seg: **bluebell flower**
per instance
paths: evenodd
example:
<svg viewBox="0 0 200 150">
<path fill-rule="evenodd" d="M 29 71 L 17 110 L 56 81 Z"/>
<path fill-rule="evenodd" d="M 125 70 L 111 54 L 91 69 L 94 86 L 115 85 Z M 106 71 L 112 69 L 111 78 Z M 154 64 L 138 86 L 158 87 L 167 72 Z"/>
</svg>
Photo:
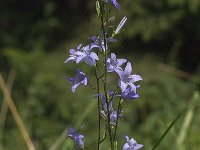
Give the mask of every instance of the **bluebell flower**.
<svg viewBox="0 0 200 150">
<path fill-rule="evenodd" d="M 74 78 L 72 78 L 66 77 L 65 79 L 69 80 L 72 84 L 72 89 L 71 87 L 73 93 L 74 92 L 75 92 L 76 89 L 80 84 L 87 85 L 88 81 L 87 77 L 86 76 L 81 70 L 82 69 L 77 69 L 76 72 L 76 74 Z"/>
<path fill-rule="evenodd" d="M 117 59 L 115 54 L 113 53 L 111 53 L 111 58 L 108 58 L 107 61 L 107 71 L 110 72 L 116 71 L 117 72 L 122 71 L 121 65 L 125 63 L 126 62 L 128 61 L 125 59 Z"/>
<path fill-rule="evenodd" d="M 68 131 L 67 136 L 74 140 L 75 140 L 75 141 L 80 148 L 83 148 L 84 146 L 84 141 L 83 140 L 84 136 L 80 134 L 73 128 L 69 128 Z"/>
<path fill-rule="evenodd" d="M 136 82 L 142 80 L 142 77 L 140 75 L 136 75 L 136 74 L 131 75 L 132 71 L 132 67 L 130 62 L 128 62 L 126 66 L 124 71 L 119 71 L 117 72 L 120 78 L 118 81 L 118 85 L 121 89 L 123 93 L 127 88 L 128 87 L 130 86 L 131 87 L 131 91 L 132 89 L 136 94 L 136 87 L 137 89 L 136 85 L 133 84 Z"/>
<path fill-rule="evenodd" d="M 120 6 L 118 2 L 116 1 L 118 0 L 105 0 L 105 2 L 111 1 L 109 2 L 111 3 L 118 9 L 120 9 Z"/>
<path fill-rule="evenodd" d="M 114 34 L 118 34 L 121 30 L 122 28 L 125 24 L 127 20 L 127 19 L 126 15 L 125 17 L 122 18 L 124 19 L 122 19 L 114 32 Z"/>
<path fill-rule="evenodd" d="M 117 40 L 116 39 L 111 37 L 107 38 L 106 37 L 106 42 L 107 42 L 105 47 L 104 40 L 105 39 L 98 40 L 100 39 L 96 36 L 93 36 L 88 39 L 90 40 L 94 43 L 89 44 L 92 46 L 98 46 L 98 47 L 101 52 L 104 51 L 104 53 L 107 48 L 108 50 L 108 46 L 107 43 L 117 42 Z M 98 42 L 101 41 L 100 43 Z"/>
<path fill-rule="evenodd" d="M 126 140 L 126 142 L 123 146 L 122 150 L 138 150 L 142 148 L 144 146 L 141 144 L 139 144 L 136 142 L 137 141 L 132 138 L 130 140 L 128 136 L 125 136 Z"/>
<path fill-rule="evenodd" d="M 139 96 L 136 92 L 131 89 L 133 88 L 128 87 L 125 91 L 121 93 L 121 98 L 124 99 L 135 99 L 139 98 Z M 136 88 L 137 88 L 137 87 L 136 86 Z"/>
<path fill-rule="evenodd" d="M 96 65 L 96 61 L 99 60 L 99 59 L 96 53 L 91 51 L 94 48 L 99 47 L 96 45 L 88 45 L 84 47 L 81 48 L 82 44 L 80 44 L 77 48 L 77 50 L 71 49 L 70 50 L 70 57 L 64 62 L 66 63 L 70 61 L 74 62 L 74 60 L 77 64 L 81 62 L 85 62 L 90 65 L 92 66 Z"/>
</svg>

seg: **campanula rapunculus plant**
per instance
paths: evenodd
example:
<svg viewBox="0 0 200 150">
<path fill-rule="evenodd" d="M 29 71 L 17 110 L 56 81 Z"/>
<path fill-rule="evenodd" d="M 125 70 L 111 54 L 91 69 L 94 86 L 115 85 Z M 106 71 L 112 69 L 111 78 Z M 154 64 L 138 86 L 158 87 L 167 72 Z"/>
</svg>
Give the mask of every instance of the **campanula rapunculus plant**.
<svg viewBox="0 0 200 150">
<path fill-rule="evenodd" d="M 108 29 L 113 22 L 113 18 L 110 15 L 110 10 L 109 8 L 110 4 L 114 5 L 119 11 L 120 5 L 117 0 L 98 0 L 96 4 L 97 15 L 100 21 L 100 25 L 99 34 L 88 38 L 90 43 L 83 47 L 83 44 L 79 44 L 76 49 L 69 49 L 69 57 L 66 59 L 65 64 L 72 63 L 79 65 L 79 63 L 86 64 L 93 70 L 93 74 L 97 83 L 90 83 L 89 77 L 81 69 L 77 69 L 74 77 L 65 77 L 72 85 L 72 92 L 75 92 L 76 88 L 80 85 L 89 85 L 88 87 L 95 91 L 94 96 L 97 100 L 98 123 L 97 134 L 97 148 L 91 147 L 93 148 L 88 147 L 88 149 L 95 149 L 99 150 L 107 139 L 109 141 L 109 145 L 106 149 L 115 150 L 119 149 L 126 150 L 137 150 L 142 148 L 144 146 L 142 144 L 138 144 L 133 138 L 129 139 L 129 137 L 125 135 L 126 141 L 125 145 L 118 146 L 117 135 L 117 130 L 119 126 L 118 122 L 125 116 L 121 114 L 123 113 L 122 107 L 125 101 L 130 102 L 129 100 L 134 100 L 139 98 L 139 93 L 138 95 L 137 90 L 140 86 L 137 82 L 143 80 L 141 76 L 136 74 L 132 74 L 132 66 L 131 62 L 126 59 L 122 58 L 118 58 L 115 53 L 112 52 L 110 44 L 118 41 L 114 37 L 119 34 L 120 34 L 127 20 L 127 17 L 123 17 L 115 30 L 111 33 Z M 69 128 L 67 135 L 76 142 L 76 143 L 80 148 L 85 149 L 85 139 L 83 135 L 78 133 L 74 128 Z M 113 75 L 114 73 L 118 78 L 118 85 L 114 87 L 108 86 L 108 76 Z M 103 71 L 99 66 L 104 67 Z"/>
</svg>

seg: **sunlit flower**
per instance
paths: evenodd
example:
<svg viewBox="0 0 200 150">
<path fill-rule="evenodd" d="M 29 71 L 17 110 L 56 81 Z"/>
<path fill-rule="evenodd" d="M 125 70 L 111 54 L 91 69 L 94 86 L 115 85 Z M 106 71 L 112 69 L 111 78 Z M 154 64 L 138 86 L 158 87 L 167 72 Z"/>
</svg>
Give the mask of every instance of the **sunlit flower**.
<svg viewBox="0 0 200 150">
<path fill-rule="evenodd" d="M 136 74 L 131 75 L 132 71 L 132 67 L 130 62 L 128 62 L 126 66 L 124 71 L 119 71 L 117 72 L 120 78 L 118 81 L 118 84 L 122 91 L 123 93 L 127 88 L 129 86 L 131 87 L 131 91 L 132 89 L 136 94 L 136 90 L 137 86 L 133 84 L 136 82 L 142 80 L 142 77 L 140 75 L 136 75 Z"/>
<path fill-rule="evenodd" d="M 70 49 L 69 53 L 70 51 L 70 57 L 64 62 L 66 63 L 70 61 L 74 62 L 74 60 L 77 64 L 81 62 L 85 62 L 90 65 L 93 66 L 95 65 L 97 60 L 99 60 L 99 59 L 96 53 L 91 51 L 94 48 L 99 47 L 96 45 L 88 45 L 84 47 L 81 48 L 82 44 L 80 44 L 77 48 L 77 49 L 78 50 Z"/>
</svg>

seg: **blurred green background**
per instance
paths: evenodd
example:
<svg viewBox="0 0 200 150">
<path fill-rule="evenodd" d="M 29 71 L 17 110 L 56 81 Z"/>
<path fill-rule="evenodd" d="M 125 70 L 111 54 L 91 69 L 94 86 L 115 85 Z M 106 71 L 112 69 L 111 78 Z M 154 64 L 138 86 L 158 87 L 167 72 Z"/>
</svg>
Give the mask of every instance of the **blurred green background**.
<svg viewBox="0 0 200 150">
<path fill-rule="evenodd" d="M 96 100 L 91 96 L 95 93 L 88 88 L 79 87 L 74 94 L 71 91 L 71 85 L 68 81 L 64 80 L 64 76 L 73 76 L 76 68 L 81 67 L 72 63 L 64 64 L 65 59 L 69 56 L 68 50 L 75 47 L 80 43 L 88 43 L 88 37 L 98 34 L 99 24 L 95 9 L 95 1 L 91 0 L 16 0 L 0 0 L 0 70 L 6 82 L 10 78 L 14 79 L 11 95 L 15 103 L 20 115 L 28 130 L 35 146 L 39 150 L 53 149 L 52 145 L 56 142 L 58 150 L 70 149 L 71 141 L 62 136 L 67 127 L 75 126 L 81 129 L 85 136 L 87 149 L 96 149 L 97 133 L 97 115 Z M 122 33 L 117 37 L 118 43 L 112 44 L 113 50 L 120 58 L 126 58 L 132 62 L 135 74 L 140 74 L 144 79 L 141 83 L 141 88 L 138 90 L 140 97 L 137 101 L 132 101 L 125 103 L 124 110 L 124 120 L 120 122 L 118 138 L 121 146 L 125 141 L 122 136 L 126 134 L 134 138 L 140 143 L 145 145 L 144 149 L 147 150 L 152 148 L 168 126 L 183 109 L 188 102 L 189 109 L 176 123 L 166 137 L 159 146 L 158 149 L 163 150 L 196 150 L 200 149 L 200 120 L 199 116 L 200 112 L 199 107 L 200 105 L 198 96 L 200 77 L 200 0 L 128 0 L 124 1 L 120 0 L 121 8 L 119 12 L 111 5 L 111 15 L 116 17 L 115 21 L 116 26 L 123 16 L 127 16 L 128 20 Z M 5 114 L 5 107 L 3 104 L 3 96 L 0 91 L 0 104 L 1 108 L 0 129 L 0 149 L 5 150 L 23 150 L 27 149 L 26 145 L 16 124 L 9 110 Z M 80 66 L 85 69 L 91 78 L 93 75 L 93 70 L 83 65 Z M 110 81 L 111 84 L 115 81 Z"/>
</svg>

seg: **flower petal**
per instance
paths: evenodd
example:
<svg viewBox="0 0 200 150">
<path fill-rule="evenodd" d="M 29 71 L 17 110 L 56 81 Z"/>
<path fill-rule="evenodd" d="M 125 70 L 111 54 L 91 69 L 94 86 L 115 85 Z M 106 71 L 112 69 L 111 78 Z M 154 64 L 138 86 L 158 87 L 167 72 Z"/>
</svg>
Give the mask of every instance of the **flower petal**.
<svg viewBox="0 0 200 150">
<path fill-rule="evenodd" d="M 99 59 L 96 53 L 92 52 L 91 51 L 90 56 L 91 58 L 95 60 L 99 60 Z"/>
<path fill-rule="evenodd" d="M 118 66 L 120 66 L 128 61 L 125 59 L 118 59 Z"/>
<path fill-rule="evenodd" d="M 124 73 L 130 75 L 132 71 L 132 67 L 130 62 L 128 62 L 125 68 Z"/>
</svg>

